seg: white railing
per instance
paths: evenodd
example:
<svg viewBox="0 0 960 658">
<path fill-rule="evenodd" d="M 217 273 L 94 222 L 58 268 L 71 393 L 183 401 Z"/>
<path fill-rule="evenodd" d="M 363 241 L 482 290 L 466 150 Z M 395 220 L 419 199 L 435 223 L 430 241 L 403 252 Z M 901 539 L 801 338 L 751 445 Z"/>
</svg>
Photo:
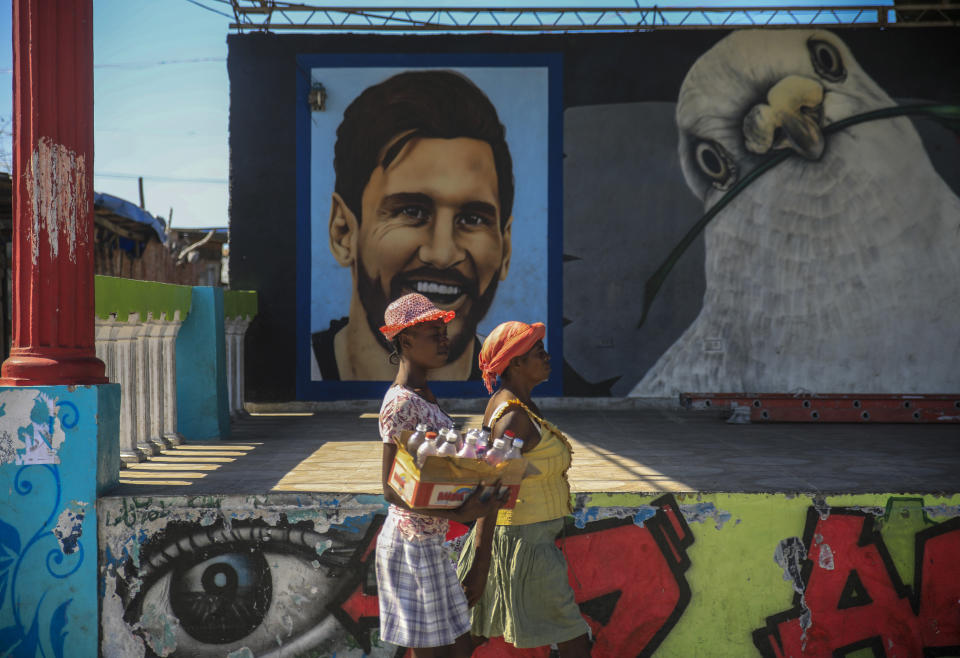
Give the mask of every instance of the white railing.
<svg viewBox="0 0 960 658">
<path fill-rule="evenodd" d="M 224 323 L 229 407 L 231 418 L 235 418 L 246 413 L 244 407 L 245 400 L 244 391 L 245 366 L 244 361 L 244 337 L 253 318 L 248 315 L 233 317 L 226 317 Z"/>
<path fill-rule="evenodd" d="M 177 429 L 176 374 L 176 337 L 182 322 L 180 311 L 175 310 L 171 319 L 162 311 L 157 318 L 149 311 L 144 319 L 138 312 L 130 312 L 126 321 L 119 321 L 115 313 L 106 319 L 96 318 L 96 354 L 106 365 L 107 378 L 121 385 L 120 434 L 121 459 L 126 463 L 140 461 L 181 442 Z"/>
<path fill-rule="evenodd" d="M 257 310 L 257 293 L 249 291 L 224 291 L 222 311 L 218 303 L 211 319 L 210 299 L 219 297 L 219 290 L 211 297 L 208 287 L 193 287 L 97 276 L 96 283 L 96 349 L 98 357 L 106 364 L 106 374 L 110 381 L 121 384 L 120 435 L 121 459 L 127 464 L 145 460 L 185 440 L 199 438 L 191 414 L 197 415 L 188 398 L 178 400 L 177 344 L 183 324 L 189 316 L 199 324 L 189 323 L 189 331 L 181 336 L 180 383 L 195 381 L 183 369 L 193 367 L 194 352 L 199 349 L 205 354 L 211 349 L 219 349 L 216 334 L 223 331 L 225 354 L 210 361 L 226 371 L 227 390 L 213 397 L 221 407 L 203 410 L 200 417 L 236 417 L 244 413 L 244 336 Z M 216 381 L 219 388 L 223 379 L 206 371 L 197 370 L 198 381 Z M 178 402 L 184 416 L 178 419 Z M 222 406 L 224 398 L 229 401 L 227 407 Z"/>
</svg>

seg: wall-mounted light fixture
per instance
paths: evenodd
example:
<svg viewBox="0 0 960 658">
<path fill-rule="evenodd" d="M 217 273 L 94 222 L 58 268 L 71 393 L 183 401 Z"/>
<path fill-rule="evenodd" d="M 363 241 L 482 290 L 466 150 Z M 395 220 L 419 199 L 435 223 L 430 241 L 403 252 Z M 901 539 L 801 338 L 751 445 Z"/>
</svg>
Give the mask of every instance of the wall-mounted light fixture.
<svg viewBox="0 0 960 658">
<path fill-rule="evenodd" d="M 324 86 L 318 82 L 312 84 L 311 89 L 308 95 L 308 104 L 312 112 L 313 111 L 325 111 L 325 106 L 327 94 Z"/>
</svg>

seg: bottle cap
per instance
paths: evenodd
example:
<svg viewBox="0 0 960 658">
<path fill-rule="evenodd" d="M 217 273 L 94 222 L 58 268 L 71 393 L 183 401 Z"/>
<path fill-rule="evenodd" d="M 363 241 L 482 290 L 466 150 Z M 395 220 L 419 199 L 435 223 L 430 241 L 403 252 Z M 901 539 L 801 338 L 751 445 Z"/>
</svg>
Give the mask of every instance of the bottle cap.
<svg viewBox="0 0 960 658">
<path fill-rule="evenodd" d="M 458 441 L 459 437 L 458 433 L 454 430 L 449 430 L 446 435 L 446 441 L 450 443 L 455 443 Z"/>
<path fill-rule="evenodd" d="M 428 430 L 428 426 L 424 423 L 419 423 L 416 427 L 416 431 L 425 432 Z"/>
<path fill-rule="evenodd" d="M 504 436 L 509 438 L 512 439 L 516 437 L 516 435 L 510 430 L 508 430 L 504 432 Z"/>
<path fill-rule="evenodd" d="M 428 438 L 435 438 L 439 435 L 436 432 L 430 431 L 428 432 L 427 432 L 425 436 Z"/>
<path fill-rule="evenodd" d="M 501 437 L 502 438 L 496 438 L 493 443 L 493 447 L 497 449 L 501 449 L 505 447 L 506 447 L 507 444 L 505 440 Z"/>
</svg>

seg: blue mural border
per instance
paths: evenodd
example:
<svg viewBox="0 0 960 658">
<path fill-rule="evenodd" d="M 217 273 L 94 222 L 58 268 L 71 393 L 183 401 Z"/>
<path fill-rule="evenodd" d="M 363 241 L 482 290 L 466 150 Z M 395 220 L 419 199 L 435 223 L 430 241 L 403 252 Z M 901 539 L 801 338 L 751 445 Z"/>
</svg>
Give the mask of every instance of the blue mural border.
<svg viewBox="0 0 960 658">
<path fill-rule="evenodd" d="M 536 387 L 538 396 L 560 396 L 563 392 L 563 318 L 562 314 L 563 202 L 562 182 L 563 134 L 563 53 L 505 53 L 483 52 L 440 54 L 379 53 L 343 54 L 303 54 L 296 57 L 298 71 L 294 101 L 296 126 L 296 202 L 297 206 L 296 329 L 296 398 L 300 400 L 379 399 L 391 383 L 382 381 L 313 381 L 310 377 L 311 339 L 310 331 L 311 267 L 310 184 L 311 142 L 310 137 L 310 112 L 307 101 L 310 88 L 309 70 L 319 67 L 406 67 L 413 68 L 436 67 L 544 67 L 548 69 L 548 234 L 547 238 L 548 298 L 547 339 L 554 366 L 549 380 Z M 431 389 L 440 397 L 487 397 L 481 381 L 431 381 Z"/>
</svg>

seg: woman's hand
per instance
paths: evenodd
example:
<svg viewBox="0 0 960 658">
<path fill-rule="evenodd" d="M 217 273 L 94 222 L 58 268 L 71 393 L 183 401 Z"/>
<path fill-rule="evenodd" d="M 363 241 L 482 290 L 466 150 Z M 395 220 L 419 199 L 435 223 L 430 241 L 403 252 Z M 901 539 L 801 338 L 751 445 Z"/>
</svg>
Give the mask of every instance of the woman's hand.
<svg viewBox="0 0 960 658">
<path fill-rule="evenodd" d="M 462 583 L 462 587 L 469 607 L 473 607 L 482 597 L 485 590 L 489 569 L 489 564 L 479 564 L 475 561 L 467 573 Z"/>
<path fill-rule="evenodd" d="M 486 486 L 483 482 L 479 483 L 456 510 L 456 520 L 462 523 L 467 523 L 480 518 L 494 515 L 507 500 L 509 496 L 509 488 L 500 489 L 500 479 L 493 484 L 493 493 L 488 499 L 482 500 L 481 495 Z"/>
</svg>

